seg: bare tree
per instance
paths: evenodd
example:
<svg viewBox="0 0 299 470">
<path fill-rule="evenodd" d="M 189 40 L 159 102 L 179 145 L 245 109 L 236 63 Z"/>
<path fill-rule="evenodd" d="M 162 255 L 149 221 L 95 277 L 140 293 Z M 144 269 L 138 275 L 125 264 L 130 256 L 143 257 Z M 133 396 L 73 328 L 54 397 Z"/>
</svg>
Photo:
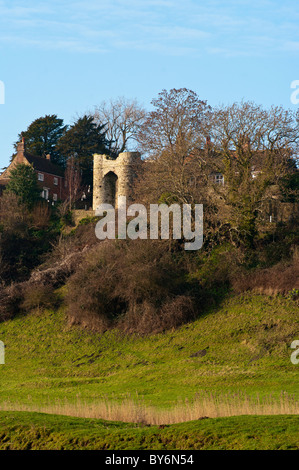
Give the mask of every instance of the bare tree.
<svg viewBox="0 0 299 470">
<path fill-rule="evenodd" d="M 159 156 L 163 151 L 167 150 L 183 158 L 188 158 L 202 143 L 205 115 L 210 108 L 205 101 L 199 99 L 198 95 L 194 91 L 184 88 L 179 89 L 162 90 L 158 97 L 151 102 L 154 107 L 153 111 L 147 114 L 147 118 L 139 133 L 138 138 L 142 149 L 147 152 L 151 156 Z"/>
<path fill-rule="evenodd" d="M 149 115 L 140 130 L 139 139 L 143 150 L 148 155 L 135 188 L 135 199 L 151 202 L 203 203 L 205 208 L 205 234 L 210 230 L 219 237 L 219 233 L 228 233 L 229 240 L 252 247 L 267 210 L 273 202 L 281 200 L 280 185 L 288 175 L 298 175 L 297 161 L 299 137 L 299 123 L 297 114 L 279 107 L 265 109 L 251 102 L 241 102 L 226 107 L 220 106 L 212 110 L 190 90 L 181 89 L 168 92 L 163 90 L 158 99 L 151 101 L 155 108 Z"/>
<path fill-rule="evenodd" d="M 297 115 L 291 111 L 278 107 L 272 107 L 267 110 L 252 102 L 240 102 L 229 106 L 215 108 L 211 114 L 208 130 L 213 142 L 213 151 L 215 170 L 223 174 L 225 183 L 223 186 L 215 185 L 214 189 L 222 198 L 230 211 L 229 221 L 239 234 L 249 245 L 253 243 L 257 229 L 257 221 L 265 202 L 273 197 L 279 197 L 279 185 L 284 178 L 291 173 L 297 171 L 296 162 L 298 153 L 299 133 L 299 127 Z"/>
<path fill-rule="evenodd" d="M 196 93 L 185 88 L 164 90 L 151 102 L 155 109 L 147 114 L 146 120 L 140 128 L 138 136 L 140 148 L 147 157 L 146 167 L 153 176 L 148 178 L 146 186 L 147 191 L 152 193 L 153 198 L 166 198 L 180 202 L 194 202 L 194 192 L 191 185 L 189 184 L 194 174 L 194 167 L 196 159 L 204 144 L 205 140 L 204 134 L 206 114 L 210 110 L 205 101 L 200 100 Z"/>
<path fill-rule="evenodd" d="M 106 139 L 110 142 L 109 147 L 111 155 L 116 157 L 118 154 L 126 150 L 130 150 L 133 142 L 136 141 L 136 137 L 140 126 L 143 122 L 146 114 L 145 109 L 134 99 L 127 99 L 123 97 L 120 97 L 116 99 L 108 101 L 104 101 L 98 106 L 96 108 L 94 116 L 97 122 L 105 125 Z"/>
<path fill-rule="evenodd" d="M 71 210 L 75 201 L 80 197 L 83 190 L 81 182 L 82 178 L 81 175 L 81 171 L 77 160 L 74 156 L 70 156 L 67 161 L 67 165 L 65 173 L 65 181 L 67 196 L 65 203 L 66 208 Z"/>
</svg>

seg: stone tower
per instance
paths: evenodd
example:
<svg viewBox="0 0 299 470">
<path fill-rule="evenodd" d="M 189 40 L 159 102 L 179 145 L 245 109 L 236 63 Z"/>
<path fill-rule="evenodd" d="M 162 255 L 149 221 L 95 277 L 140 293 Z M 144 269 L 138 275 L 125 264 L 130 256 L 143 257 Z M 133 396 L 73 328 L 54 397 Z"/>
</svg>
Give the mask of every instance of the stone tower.
<svg viewBox="0 0 299 470">
<path fill-rule="evenodd" d="M 113 159 L 107 155 L 94 154 L 93 181 L 93 210 L 95 211 L 100 204 L 106 203 L 110 204 L 114 207 L 117 207 L 117 202 L 118 196 L 126 196 L 128 201 L 130 201 L 131 191 L 134 177 L 136 176 L 136 171 L 137 167 L 141 162 L 141 155 L 137 152 L 124 152 L 119 154 L 117 158 Z"/>
</svg>

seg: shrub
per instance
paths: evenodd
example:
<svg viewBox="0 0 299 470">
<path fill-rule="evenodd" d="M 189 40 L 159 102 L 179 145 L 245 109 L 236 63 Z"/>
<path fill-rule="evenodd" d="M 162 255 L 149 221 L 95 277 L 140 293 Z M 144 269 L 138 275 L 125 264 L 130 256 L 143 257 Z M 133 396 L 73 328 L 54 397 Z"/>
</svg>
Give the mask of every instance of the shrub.
<svg viewBox="0 0 299 470">
<path fill-rule="evenodd" d="M 119 319 L 117 326 L 122 330 L 128 333 L 151 334 L 179 327 L 181 325 L 194 319 L 196 312 L 194 301 L 190 296 L 184 295 L 179 295 L 174 297 L 165 299 L 160 307 L 155 307 L 152 303 L 147 300 L 136 306 L 135 309 L 130 309 L 123 317 Z"/>
<path fill-rule="evenodd" d="M 48 203 L 43 201 L 41 201 L 36 204 L 33 208 L 30 215 L 30 222 L 31 228 L 38 229 L 46 229 L 49 227 L 51 215 L 51 210 Z"/>
<path fill-rule="evenodd" d="M 20 308 L 20 304 L 23 299 L 23 292 L 19 285 L 12 285 L 8 287 L 0 287 L 0 322 L 5 321 L 12 318 L 19 312 Z"/>
<path fill-rule="evenodd" d="M 78 323 L 101 331 L 116 326 L 126 331 L 142 333 L 158 332 L 168 328 L 175 327 L 193 318 L 195 309 L 194 300 L 188 291 L 188 285 L 186 281 L 186 272 L 182 263 L 175 261 L 174 256 L 168 249 L 168 244 L 149 240 L 121 241 L 104 241 L 91 251 L 86 257 L 81 266 L 68 282 L 67 297 L 69 319 L 73 323 Z"/>
<path fill-rule="evenodd" d="M 20 307 L 26 311 L 29 311 L 37 308 L 38 309 L 54 308 L 57 304 L 57 298 L 54 292 L 53 293 L 53 288 L 50 284 L 46 285 L 33 283 L 26 283 L 26 287 L 24 290 L 23 300 Z"/>
<path fill-rule="evenodd" d="M 288 295 L 291 291 L 296 292 L 299 288 L 299 264 L 297 259 L 295 259 L 290 263 L 282 262 L 277 264 L 272 267 L 264 269 L 257 269 L 251 272 L 239 271 L 237 276 L 233 276 L 231 280 L 234 291 L 240 293 L 249 290 L 262 294 L 271 295 L 279 294 Z"/>
<path fill-rule="evenodd" d="M 36 202 L 40 199 L 40 189 L 38 184 L 37 175 L 33 167 L 29 165 L 22 163 L 18 163 L 10 172 L 9 182 L 6 187 L 6 192 L 14 194 L 19 198 L 20 203 L 25 204 L 28 208 L 32 208 Z"/>
<path fill-rule="evenodd" d="M 30 276 L 31 271 L 39 265 L 42 261 L 45 253 L 49 252 L 57 236 L 57 231 L 56 227 L 52 225 L 52 212 L 48 205 L 42 202 L 39 202 L 29 210 L 26 206 L 18 201 L 17 196 L 12 193 L 4 193 L 0 200 L 0 281 L 7 285 L 12 282 L 21 282 L 27 280 Z"/>
<path fill-rule="evenodd" d="M 88 216 L 84 218 L 83 218 L 79 221 L 79 225 L 81 225 L 96 224 L 100 219 L 100 217 L 96 216 Z"/>
</svg>

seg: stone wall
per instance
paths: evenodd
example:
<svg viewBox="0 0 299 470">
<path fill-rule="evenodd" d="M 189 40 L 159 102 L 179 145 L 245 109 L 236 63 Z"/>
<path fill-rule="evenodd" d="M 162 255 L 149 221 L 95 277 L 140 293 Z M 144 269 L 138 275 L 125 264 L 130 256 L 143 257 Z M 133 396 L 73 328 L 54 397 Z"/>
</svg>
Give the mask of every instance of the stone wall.
<svg viewBox="0 0 299 470">
<path fill-rule="evenodd" d="M 107 203 L 117 207 L 117 200 L 118 196 L 126 196 L 129 203 L 134 179 L 136 173 L 136 168 L 141 162 L 141 155 L 137 152 L 124 152 L 119 154 L 117 158 L 113 159 L 106 155 L 95 154 L 94 157 L 93 180 L 93 210 L 95 210 L 100 204 Z"/>
</svg>

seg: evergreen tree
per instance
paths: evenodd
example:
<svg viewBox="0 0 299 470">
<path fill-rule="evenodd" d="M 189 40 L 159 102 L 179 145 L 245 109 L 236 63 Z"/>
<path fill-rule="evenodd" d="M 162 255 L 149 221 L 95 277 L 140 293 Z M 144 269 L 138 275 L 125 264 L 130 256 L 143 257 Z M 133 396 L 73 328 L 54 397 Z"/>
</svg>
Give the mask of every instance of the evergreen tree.
<svg viewBox="0 0 299 470">
<path fill-rule="evenodd" d="M 18 143 L 24 136 L 26 144 L 26 150 L 31 153 L 37 156 L 44 157 L 48 154 L 50 154 L 52 162 L 65 167 L 65 162 L 56 147 L 58 141 L 68 127 L 63 124 L 63 119 L 59 119 L 56 115 L 47 115 L 34 120 L 25 131 L 19 134 L 18 139 Z M 17 141 L 15 144 L 15 149 L 17 146 Z"/>
<path fill-rule="evenodd" d="M 92 185 L 93 157 L 93 153 L 108 153 L 107 144 L 105 137 L 104 125 L 95 123 L 93 116 L 84 115 L 84 116 L 78 119 L 64 134 L 60 139 L 57 146 L 60 153 L 67 159 L 73 156 L 77 162 L 82 173 L 82 181 L 83 185 Z"/>
<path fill-rule="evenodd" d="M 28 165 L 21 163 L 23 164 L 17 164 L 15 168 L 11 170 L 10 174 L 10 178 L 5 191 L 15 193 L 21 203 L 26 205 L 30 209 L 34 204 L 40 197 L 41 190 L 38 185 L 37 176 L 35 171 L 32 166 Z"/>
</svg>

